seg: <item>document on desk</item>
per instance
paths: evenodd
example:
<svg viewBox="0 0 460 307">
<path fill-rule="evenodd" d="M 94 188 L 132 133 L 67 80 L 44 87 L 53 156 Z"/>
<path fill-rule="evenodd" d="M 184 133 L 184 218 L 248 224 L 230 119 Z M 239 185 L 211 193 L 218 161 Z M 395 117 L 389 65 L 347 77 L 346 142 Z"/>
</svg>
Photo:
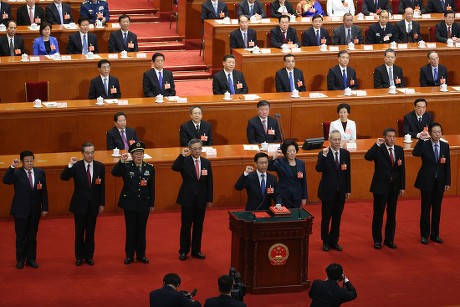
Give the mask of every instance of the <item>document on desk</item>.
<svg viewBox="0 0 460 307">
<path fill-rule="evenodd" d="M 261 98 L 261 97 L 255 94 L 243 94 L 244 100 L 256 100 Z"/>
<path fill-rule="evenodd" d="M 252 150 L 259 151 L 259 146 L 255 144 L 254 145 L 252 144 L 243 144 L 243 149 L 245 150 L 249 150 L 247 151 Z"/>
<path fill-rule="evenodd" d="M 310 93 L 309 96 L 309 98 L 324 98 L 328 97 L 328 96 L 322 93 Z"/>
<path fill-rule="evenodd" d="M 453 89 L 457 91 L 460 91 L 460 87 L 458 86 L 452 86 Z"/>
<path fill-rule="evenodd" d="M 104 99 L 104 102 L 108 104 L 113 104 L 118 103 L 118 99 Z"/>
</svg>

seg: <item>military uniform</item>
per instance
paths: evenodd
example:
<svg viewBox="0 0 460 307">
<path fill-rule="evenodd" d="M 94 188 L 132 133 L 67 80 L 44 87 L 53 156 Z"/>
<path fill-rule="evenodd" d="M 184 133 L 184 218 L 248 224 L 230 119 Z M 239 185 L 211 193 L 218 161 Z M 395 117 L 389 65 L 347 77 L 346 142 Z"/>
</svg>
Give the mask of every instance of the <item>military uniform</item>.
<svg viewBox="0 0 460 307">
<path fill-rule="evenodd" d="M 90 19 L 90 23 L 94 24 L 97 19 L 102 20 L 103 16 L 105 18 L 105 22 L 108 22 L 110 18 L 108 5 L 106 1 L 103 1 L 97 0 L 94 4 L 92 0 L 87 0 L 81 4 L 80 11 L 80 12 L 81 17 L 86 17 Z"/>
</svg>

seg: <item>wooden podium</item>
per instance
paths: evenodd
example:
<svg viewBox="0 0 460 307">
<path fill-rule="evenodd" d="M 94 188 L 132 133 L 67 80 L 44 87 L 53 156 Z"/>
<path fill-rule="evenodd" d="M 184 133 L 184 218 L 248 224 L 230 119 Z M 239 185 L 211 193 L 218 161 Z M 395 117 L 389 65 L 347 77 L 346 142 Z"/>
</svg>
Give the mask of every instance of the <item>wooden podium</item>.
<svg viewBox="0 0 460 307">
<path fill-rule="evenodd" d="M 255 294 L 290 292 L 298 292 L 307 289 L 310 285 L 308 278 L 308 262 L 309 236 L 312 231 L 312 216 L 302 208 L 300 209 L 291 209 L 291 214 L 286 216 L 273 216 L 267 211 L 267 217 L 259 217 L 254 220 L 253 212 L 229 212 L 230 219 L 229 227 L 232 232 L 232 243 L 231 266 L 241 273 L 241 281 L 246 285 L 248 292 Z"/>
</svg>

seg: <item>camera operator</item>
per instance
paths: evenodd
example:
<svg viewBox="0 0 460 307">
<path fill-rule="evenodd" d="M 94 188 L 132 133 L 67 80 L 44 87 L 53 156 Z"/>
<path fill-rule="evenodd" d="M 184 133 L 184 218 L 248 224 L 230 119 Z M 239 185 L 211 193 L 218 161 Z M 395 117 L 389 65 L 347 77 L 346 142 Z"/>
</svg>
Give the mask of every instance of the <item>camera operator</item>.
<svg viewBox="0 0 460 307">
<path fill-rule="evenodd" d="M 222 275 L 218 280 L 218 285 L 220 294 L 218 297 L 208 298 L 205 303 L 203 307 L 246 307 L 246 304 L 235 299 L 231 296 L 231 292 L 233 287 L 233 277 L 229 275 Z"/>
<path fill-rule="evenodd" d="M 193 300 L 194 293 L 188 295 L 188 292 L 182 292 L 177 290 L 181 283 L 181 279 L 179 275 L 175 273 L 169 273 L 164 276 L 163 281 L 163 287 L 159 289 L 154 290 L 150 292 L 150 307 L 201 307 L 201 303 L 197 301 Z M 194 292 L 196 293 L 196 289 Z"/>
<path fill-rule="evenodd" d="M 326 307 L 339 306 L 343 303 L 356 299 L 357 295 L 356 289 L 353 286 L 344 273 L 341 264 L 333 263 L 326 268 L 327 278 L 326 280 L 315 280 L 310 288 L 309 295 L 312 299 L 311 307 L 318 307 L 322 306 Z M 343 286 L 340 288 L 339 282 L 343 280 Z"/>
</svg>

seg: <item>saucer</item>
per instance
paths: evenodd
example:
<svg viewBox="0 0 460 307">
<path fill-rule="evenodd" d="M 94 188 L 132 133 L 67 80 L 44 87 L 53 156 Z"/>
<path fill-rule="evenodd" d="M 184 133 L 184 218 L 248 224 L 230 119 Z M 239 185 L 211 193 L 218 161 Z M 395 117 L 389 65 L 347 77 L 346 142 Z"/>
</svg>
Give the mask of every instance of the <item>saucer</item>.
<svg viewBox="0 0 460 307">
<path fill-rule="evenodd" d="M 27 59 L 21 59 L 21 62 L 28 62 L 31 60 Z"/>
<path fill-rule="evenodd" d="M 391 95 L 397 94 L 397 91 L 393 92 L 388 92 L 388 94 L 393 94 Z"/>
<path fill-rule="evenodd" d="M 35 108 L 43 108 L 43 106 L 41 105 L 39 106 L 32 106 Z"/>
<path fill-rule="evenodd" d="M 454 45 L 446 45 L 446 47 L 452 48 L 456 46 Z"/>
<path fill-rule="evenodd" d="M 121 154 L 115 155 L 117 154 L 113 154 L 110 156 L 115 157 L 121 157 Z"/>
<path fill-rule="evenodd" d="M 94 103 L 99 106 L 103 106 L 105 104 L 103 103 Z"/>
<path fill-rule="evenodd" d="M 296 96 L 292 95 L 291 94 L 291 98 L 299 98 L 302 96 L 298 95 Z"/>
<path fill-rule="evenodd" d="M 223 98 L 223 100 L 230 101 L 233 99 L 231 98 Z"/>
<path fill-rule="evenodd" d="M 159 101 L 155 100 L 155 103 L 163 103 L 165 101 L 163 100 Z"/>
<path fill-rule="evenodd" d="M 441 92 L 449 92 L 449 90 L 448 89 L 444 90 L 440 89 Z"/>
<path fill-rule="evenodd" d="M 126 59 L 130 57 L 127 56 L 120 56 L 121 59 Z"/>
<path fill-rule="evenodd" d="M 407 144 L 413 143 L 413 141 L 411 140 L 409 141 L 402 141 Z"/>
</svg>

